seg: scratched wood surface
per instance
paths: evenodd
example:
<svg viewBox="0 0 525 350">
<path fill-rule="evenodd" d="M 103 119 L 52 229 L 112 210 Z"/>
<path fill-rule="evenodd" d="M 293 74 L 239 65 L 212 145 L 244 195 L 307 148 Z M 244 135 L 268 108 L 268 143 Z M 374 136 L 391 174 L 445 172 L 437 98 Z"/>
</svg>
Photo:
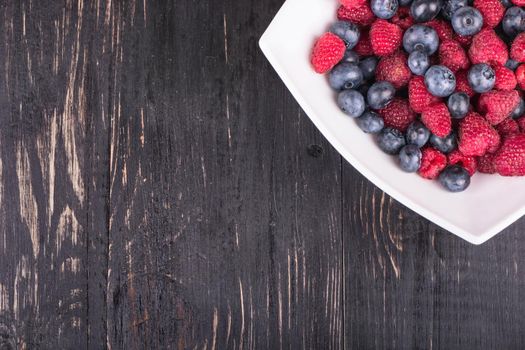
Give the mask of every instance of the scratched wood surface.
<svg viewBox="0 0 525 350">
<path fill-rule="evenodd" d="M 257 41 L 283 0 L 146 1 L 76 0 L 52 1 L 19 0 L 0 2 L 0 202 L 0 349 L 420 349 L 520 349 L 524 346 L 525 309 L 522 290 L 525 282 L 524 219 L 481 247 L 471 246 L 411 212 L 371 185 L 336 153 L 299 108 L 257 48 Z"/>
</svg>

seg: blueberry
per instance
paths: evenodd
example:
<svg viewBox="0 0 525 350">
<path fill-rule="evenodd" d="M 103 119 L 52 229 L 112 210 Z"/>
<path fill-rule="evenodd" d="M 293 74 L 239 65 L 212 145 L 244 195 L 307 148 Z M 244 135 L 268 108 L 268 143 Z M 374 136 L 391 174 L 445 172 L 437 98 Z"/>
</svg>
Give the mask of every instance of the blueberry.
<svg viewBox="0 0 525 350">
<path fill-rule="evenodd" d="M 378 133 L 382 130 L 384 126 L 384 122 L 382 118 L 375 112 L 371 111 L 367 111 L 360 117 L 356 119 L 358 126 L 366 133 L 370 133 L 374 134 Z"/>
<path fill-rule="evenodd" d="M 388 19 L 392 18 L 395 14 L 397 10 L 399 5 L 397 0 L 371 0 L 370 6 L 373 13 L 379 18 L 384 19 Z"/>
<path fill-rule="evenodd" d="M 525 11 L 520 7 L 515 6 L 508 9 L 507 10 L 502 21 L 502 27 L 505 33 L 511 37 L 513 37 L 522 32 L 525 31 Z"/>
<path fill-rule="evenodd" d="M 500 1 L 503 5 L 504 7 L 508 8 L 514 6 L 514 5 L 511 0 L 500 0 Z"/>
<path fill-rule="evenodd" d="M 351 117 L 356 118 L 362 115 L 365 109 L 365 102 L 363 96 L 358 92 L 354 90 L 344 90 L 339 93 L 337 101 L 340 108 L 343 112 Z"/>
<path fill-rule="evenodd" d="M 347 48 L 351 48 L 355 47 L 360 37 L 360 32 L 358 27 L 354 23 L 346 21 L 338 21 L 333 23 L 329 31 L 340 37 L 346 44 Z"/>
<path fill-rule="evenodd" d="M 408 65 L 412 73 L 416 75 L 424 75 L 430 65 L 430 60 L 427 54 L 419 50 L 415 50 L 409 55 L 408 60 Z"/>
<path fill-rule="evenodd" d="M 373 84 L 369 89 L 367 93 L 367 101 L 369 106 L 373 109 L 380 109 L 384 108 L 391 102 L 395 95 L 395 90 L 394 86 L 390 83 L 385 81 L 381 81 Z"/>
<path fill-rule="evenodd" d="M 453 13 L 451 21 L 452 26 L 455 32 L 459 35 L 464 36 L 468 36 L 473 35 L 479 32 L 483 25 L 483 18 L 480 12 L 475 8 L 468 6 L 464 6 L 466 7 L 462 7 Z"/>
<path fill-rule="evenodd" d="M 403 147 L 400 151 L 399 156 L 399 161 L 401 169 L 406 172 L 412 173 L 418 171 L 421 165 L 422 153 L 419 147 L 415 145 L 408 145 Z"/>
<path fill-rule="evenodd" d="M 465 190 L 470 184 L 470 175 L 465 169 L 460 166 L 456 165 L 452 165 L 447 167 L 439 176 L 439 181 L 445 188 L 451 192 L 461 192 Z"/>
<path fill-rule="evenodd" d="M 360 85 L 363 80 L 363 76 L 361 71 L 357 65 L 355 64 L 343 62 L 335 66 L 329 74 L 328 77 L 329 83 L 332 88 L 338 91 L 345 89 L 351 89 L 356 88 Z"/>
<path fill-rule="evenodd" d="M 418 147 L 423 147 L 428 141 L 430 137 L 430 131 L 422 123 L 418 121 L 414 121 L 414 122 L 410 124 L 407 130 L 406 134 L 406 138 L 407 144 L 415 145 Z"/>
<path fill-rule="evenodd" d="M 462 7 L 468 6 L 468 0 L 445 0 L 442 7 L 442 14 L 445 19 L 450 20 L 455 11 Z"/>
<path fill-rule="evenodd" d="M 512 118 L 517 119 L 524 115 L 525 113 L 525 102 L 521 97 L 518 105 L 512 113 L 511 116 Z"/>
<path fill-rule="evenodd" d="M 496 79 L 494 70 L 486 63 L 480 63 L 472 66 L 468 73 L 468 80 L 469 84 L 474 91 L 478 93 L 482 93 L 490 91 L 494 87 Z"/>
<path fill-rule="evenodd" d="M 414 25 L 407 29 L 403 37 L 403 47 L 409 54 L 416 50 L 420 50 L 424 52 L 428 55 L 431 55 L 437 51 L 439 44 L 439 38 L 436 31 L 432 28 L 428 26 L 422 25 Z"/>
<path fill-rule="evenodd" d="M 368 80 L 369 79 L 373 78 L 375 76 L 375 72 L 378 62 L 378 58 L 374 56 L 373 56 L 363 59 L 359 64 L 359 68 L 361 69 L 364 79 Z"/>
<path fill-rule="evenodd" d="M 506 63 L 505 62 L 505 67 L 506 67 L 514 71 L 517 69 L 520 64 L 520 63 L 512 59 L 508 59 Z"/>
<path fill-rule="evenodd" d="M 425 84 L 429 92 L 433 95 L 439 97 L 446 97 L 453 93 L 456 87 L 456 79 L 452 71 L 448 68 L 444 66 L 440 65 L 436 65 L 429 68 L 425 74 Z"/>
<path fill-rule="evenodd" d="M 404 136 L 401 131 L 393 128 L 388 128 L 383 129 L 378 135 L 377 140 L 379 148 L 388 154 L 394 155 L 399 153 L 400 149 L 405 145 L 405 140 Z"/>
<path fill-rule="evenodd" d="M 410 10 L 411 15 L 416 22 L 426 22 L 431 20 L 435 18 L 439 13 L 442 7 L 442 0 L 413 0 Z"/>
<path fill-rule="evenodd" d="M 366 83 L 362 83 L 357 89 L 358 92 L 362 94 L 362 96 L 367 96 L 368 91 L 370 87 L 370 85 Z"/>
<path fill-rule="evenodd" d="M 450 153 L 456 149 L 458 145 L 457 138 L 455 132 L 453 132 L 444 138 L 439 137 L 433 134 L 430 138 L 430 144 L 436 148 L 436 149 L 445 154 L 446 154 Z"/>
<path fill-rule="evenodd" d="M 342 62 L 352 63 L 355 64 L 359 64 L 359 55 L 355 52 L 350 49 L 347 49 L 342 60 Z"/>
<path fill-rule="evenodd" d="M 448 99 L 447 105 L 452 118 L 461 119 L 465 117 L 468 112 L 470 105 L 470 98 L 466 93 L 462 92 L 453 93 Z"/>
<path fill-rule="evenodd" d="M 407 6 L 411 4 L 412 0 L 398 0 L 400 6 Z"/>
</svg>

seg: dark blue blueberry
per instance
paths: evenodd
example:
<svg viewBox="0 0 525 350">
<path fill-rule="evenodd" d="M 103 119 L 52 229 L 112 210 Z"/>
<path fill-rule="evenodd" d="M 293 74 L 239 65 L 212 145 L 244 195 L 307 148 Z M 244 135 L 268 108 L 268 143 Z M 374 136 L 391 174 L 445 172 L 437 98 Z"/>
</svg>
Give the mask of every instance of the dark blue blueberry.
<svg viewBox="0 0 525 350">
<path fill-rule="evenodd" d="M 414 25 L 407 29 L 403 37 L 403 46 L 406 52 L 411 53 L 416 50 L 420 50 L 424 52 L 428 55 L 431 55 L 436 52 L 439 46 L 439 38 L 436 31 L 432 28 L 428 26 L 422 25 Z"/>
<path fill-rule="evenodd" d="M 457 10 L 462 7 L 468 6 L 468 0 L 444 0 L 443 6 L 442 9 L 442 14 L 445 19 L 450 20 L 452 17 L 453 13 Z"/>
<path fill-rule="evenodd" d="M 409 55 L 408 60 L 408 65 L 412 73 L 416 75 L 424 75 L 430 66 L 430 60 L 428 55 L 424 52 L 419 50 L 415 50 Z"/>
<path fill-rule="evenodd" d="M 397 10 L 399 5 L 397 0 L 371 0 L 370 5 L 372 12 L 379 18 L 384 19 L 388 19 L 392 18 L 395 14 Z"/>
<path fill-rule="evenodd" d="M 511 115 L 512 118 L 517 119 L 524 115 L 525 113 L 525 101 L 521 98 L 520 97 L 520 102 L 516 108 Z"/>
<path fill-rule="evenodd" d="M 407 6 L 411 4 L 412 0 L 398 0 L 400 6 Z"/>
<path fill-rule="evenodd" d="M 369 89 L 367 93 L 367 101 L 370 108 L 375 109 L 383 109 L 391 102 L 395 95 L 395 90 L 394 86 L 390 83 L 385 81 L 381 81 L 373 84 Z"/>
<path fill-rule="evenodd" d="M 402 132 L 396 129 L 387 127 L 383 129 L 377 136 L 377 140 L 379 148 L 386 153 L 393 155 L 398 154 L 402 147 L 406 145 L 404 136 Z"/>
<path fill-rule="evenodd" d="M 382 118 L 375 112 L 371 111 L 367 111 L 360 117 L 356 119 L 358 126 L 366 133 L 370 133 L 375 134 L 380 132 L 384 127 L 384 122 Z"/>
<path fill-rule="evenodd" d="M 359 55 L 355 52 L 350 49 L 347 49 L 345 52 L 342 62 L 352 63 L 355 64 L 359 64 Z"/>
<path fill-rule="evenodd" d="M 512 59 L 508 59 L 505 65 L 505 66 L 510 69 L 514 71 L 517 69 L 520 64 L 520 63 Z"/>
<path fill-rule="evenodd" d="M 411 15 L 416 22 L 426 22 L 431 20 L 435 18 L 439 13 L 442 7 L 442 0 L 413 0 L 410 10 Z"/>
<path fill-rule="evenodd" d="M 350 89 L 357 88 L 361 84 L 363 80 L 363 76 L 361 71 L 357 65 L 355 64 L 343 62 L 335 66 L 329 74 L 328 77 L 329 83 L 332 88 L 338 91 L 345 89 Z"/>
<path fill-rule="evenodd" d="M 496 79 L 494 70 L 486 63 L 480 63 L 472 66 L 468 73 L 468 80 L 469 84 L 474 91 L 478 93 L 482 93 L 490 91 L 494 87 Z"/>
<path fill-rule="evenodd" d="M 453 165 L 447 167 L 439 176 L 439 181 L 445 188 L 451 192 L 461 192 L 468 188 L 470 184 L 470 175 L 465 169 L 458 165 Z"/>
<path fill-rule="evenodd" d="M 515 6 L 508 9 L 507 10 L 502 21 L 502 27 L 504 31 L 508 36 L 513 37 L 522 32 L 525 31 L 525 11 L 520 7 Z"/>
<path fill-rule="evenodd" d="M 483 25 L 483 18 L 480 12 L 475 8 L 468 6 L 464 6 L 466 7 L 462 7 L 453 13 L 451 21 L 452 26 L 455 32 L 459 35 L 464 36 L 468 36 L 473 35 L 479 32 Z"/>
<path fill-rule="evenodd" d="M 433 134 L 430 138 L 430 144 L 436 148 L 436 149 L 445 154 L 446 154 L 450 153 L 456 149 L 458 145 L 457 138 L 455 132 L 453 132 L 444 138 L 439 137 Z"/>
<path fill-rule="evenodd" d="M 368 91 L 370 87 L 370 85 L 366 83 L 362 83 L 357 89 L 357 91 L 363 95 L 364 97 L 367 96 Z"/>
<path fill-rule="evenodd" d="M 511 0 L 500 0 L 500 1 L 503 5 L 504 7 L 508 8 L 514 6 L 514 5 Z"/>
<path fill-rule="evenodd" d="M 351 48 L 355 47 L 360 37 L 360 32 L 358 27 L 354 23 L 346 21 L 338 21 L 333 23 L 329 31 L 340 37 L 346 44 L 347 48 Z"/>
<path fill-rule="evenodd" d="M 354 90 L 344 90 L 339 93 L 337 101 L 340 108 L 344 113 L 351 117 L 356 118 L 362 115 L 365 109 L 365 102 L 363 96 L 358 92 Z"/>
<path fill-rule="evenodd" d="M 452 71 L 448 68 L 442 65 L 436 65 L 429 68 L 425 74 L 425 84 L 429 92 L 433 95 L 439 97 L 446 97 L 453 93 L 456 87 L 456 79 Z"/>
<path fill-rule="evenodd" d="M 418 121 L 414 121 L 414 122 L 410 124 L 407 130 L 406 134 L 406 138 L 407 144 L 415 145 L 418 147 L 423 147 L 428 141 L 431 135 L 429 130 L 422 123 Z"/>
<path fill-rule="evenodd" d="M 360 61 L 359 66 L 363 74 L 364 79 L 368 80 L 369 79 L 374 78 L 375 74 L 375 72 L 378 62 L 378 58 L 374 56 L 372 56 L 364 59 Z"/>
<path fill-rule="evenodd" d="M 419 147 L 415 145 L 408 145 L 403 147 L 400 151 L 399 156 L 399 163 L 402 170 L 406 172 L 412 173 L 418 171 L 421 165 L 422 153 Z"/>
<path fill-rule="evenodd" d="M 447 105 L 452 118 L 461 119 L 465 117 L 468 112 L 470 105 L 470 98 L 466 93 L 462 92 L 453 93 L 448 99 Z"/>
</svg>

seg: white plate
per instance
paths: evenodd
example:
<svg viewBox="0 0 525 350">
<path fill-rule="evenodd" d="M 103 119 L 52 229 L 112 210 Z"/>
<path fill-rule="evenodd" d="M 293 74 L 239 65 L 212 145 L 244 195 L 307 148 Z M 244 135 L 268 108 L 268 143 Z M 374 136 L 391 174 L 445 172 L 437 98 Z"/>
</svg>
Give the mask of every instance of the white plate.
<svg viewBox="0 0 525 350">
<path fill-rule="evenodd" d="M 437 181 L 426 180 L 416 175 L 405 173 L 399 169 L 394 158 L 383 154 L 375 144 L 373 137 L 362 132 L 353 120 L 342 113 L 336 105 L 334 93 L 329 87 L 325 77 L 313 72 L 309 58 L 311 49 L 316 38 L 325 32 L 330 24 L 336 19 L 337 0 L 287 0 L 260 40 L 260 47 L 283 81 L 304 110 L 322 133 L 346 160 L 377 186 L 401 203 L 445 229 L 474 244 L 480 244 L 491 238 L 525 214 L 525 178 L 506 178 L 495 175 L 476 174 L 472 179 L 471 187 L 466 191 L 458 194 L 450 193 L 441 188 Z"/>
</svg>

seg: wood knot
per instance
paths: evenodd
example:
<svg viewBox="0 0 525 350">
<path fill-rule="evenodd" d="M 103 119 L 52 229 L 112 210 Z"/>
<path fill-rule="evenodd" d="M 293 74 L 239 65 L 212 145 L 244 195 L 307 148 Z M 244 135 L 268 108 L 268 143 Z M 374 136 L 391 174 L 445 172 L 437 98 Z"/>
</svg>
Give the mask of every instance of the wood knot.
<svg viewBox="0 0 525 350">
<path fill-rule="evenodd" d="M 318 145 L 314 144 L 311 145 L 307 147 L 307 151 L 309 155 L 315 158 L 317 158 L 321 157 L 324 151 L 322 147 Z"/>
</svg>

